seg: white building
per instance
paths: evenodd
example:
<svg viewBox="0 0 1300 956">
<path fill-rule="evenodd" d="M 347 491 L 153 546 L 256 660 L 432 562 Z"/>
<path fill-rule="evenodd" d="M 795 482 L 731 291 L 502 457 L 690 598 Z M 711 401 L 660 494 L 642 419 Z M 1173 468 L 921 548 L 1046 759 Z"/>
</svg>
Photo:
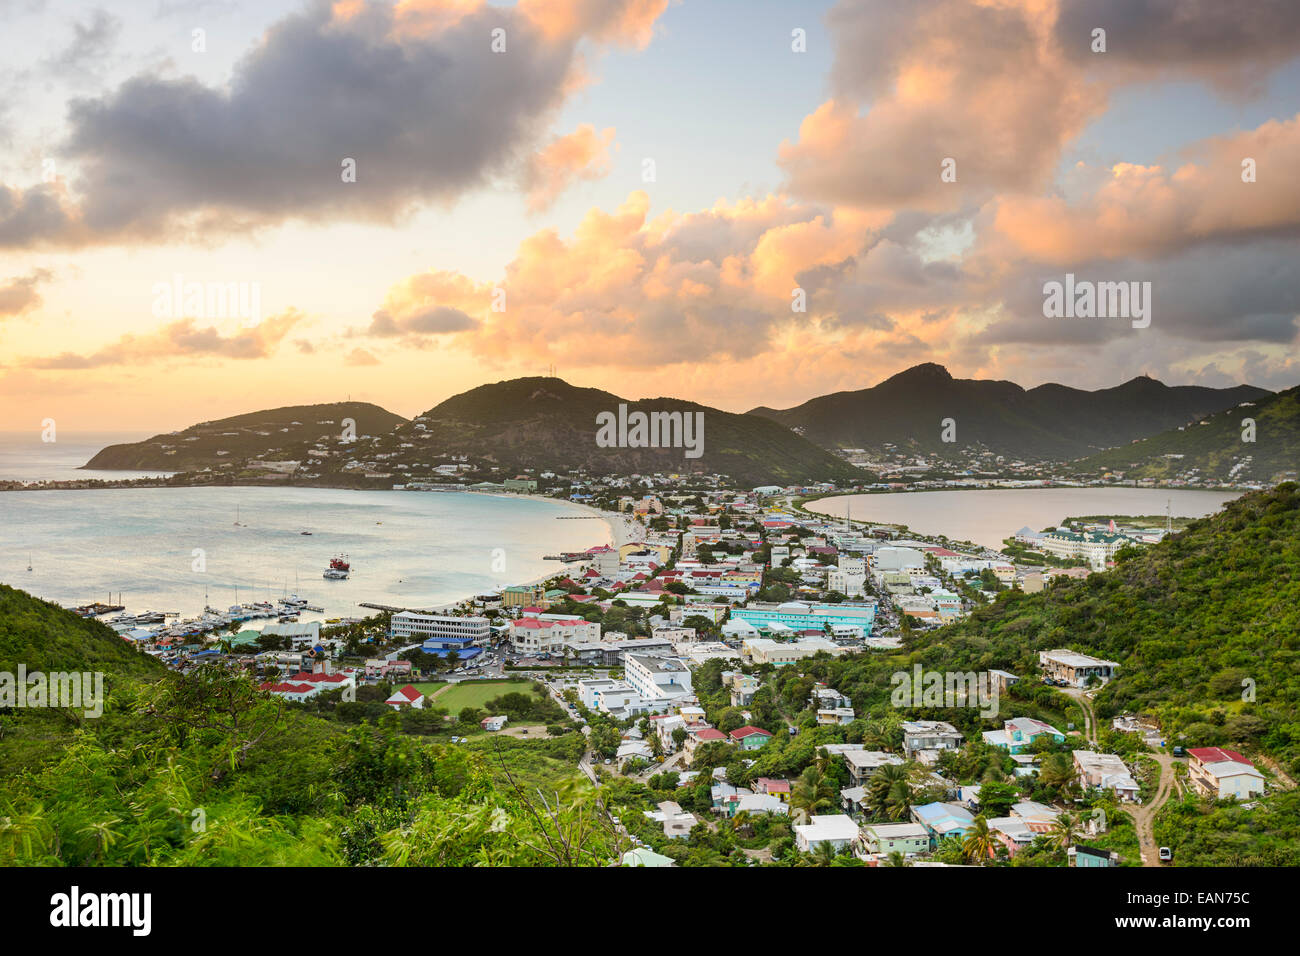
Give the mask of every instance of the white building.
<svg viewBox="0 0 1300 956">
<path fill-rule="evenodd" d="M 389 632 L 393 638 L 416 641 L 443 640 L 457 642 L 487 642 L 491 633 L 491 623 L 487 617 L 464 617 L 428 614 L 412 611 L 405 611 L 392 614 Z"/>
<path fill-rule="evenodd" d="M 634 688 L 644 701 L 668 701 L 693 694 L 693 688 L 690 670 L 681 660 L 629 653 L 625 655 L 624 672 L 626 682 Z"/>
<path fill-rule="evenodd" d="M 517 650 L 527 654 L 560 653 L 562 645 L 569 642 L 592 642 L 600 640 L 601 628 L 600 623 L 588 622 L 581 618 L 545 615 L 520 617 L 509 624 L 510 643 Z"/>
<path fill-rule="evenodd" d="M 1084 687 L 1090 678 L 1095 676 L 1104 682 L 1112 678 L 1120 665 L 1116 662 L 1092 657 L 1088 655 L 1064 649 L 1039 652 L 1039 664 L 1045 675 L 1060 680 L 1064 680 L 1074 687 Z"/>
<path fill-rule="evenodd" d="M 604 679 L 585 679 L 578 682 L 579 698 L 588 710 L 600 711 L 621 717 L 645 712 L 639 693 L 627 682 L 609 678 Z"/>
<path fill-rule="evenodd" d="M 858 837 L 860 832 L 858 824 L 849 816 L 842 814 L 833 815 L 811 815 L 809 824 L 795 824 L 794 829 L 796 848 L 802 852 L 812 852 L 825 842 L 838 852 L 849 847 Z"/>
</svg>

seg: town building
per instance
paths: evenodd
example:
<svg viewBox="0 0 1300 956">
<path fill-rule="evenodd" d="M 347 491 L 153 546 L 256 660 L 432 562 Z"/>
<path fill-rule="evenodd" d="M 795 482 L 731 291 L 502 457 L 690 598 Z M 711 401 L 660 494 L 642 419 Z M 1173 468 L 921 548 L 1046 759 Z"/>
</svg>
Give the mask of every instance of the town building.
<svg viewBox="0 0 1300 956">
<path fill-rule="evenodd" d="M 1099 789 L 1113 789 L 1121 799 L 1136 802 L 1138 798 L 1139 786 L 1133 778 L 1128 767 L 1118 755 L 1079 750 L 1074 750 L 1073 755 L 1076 770 L 1083 786 Z"/>
<path fill-rule="evenodd" d="M 394 640 L 411 641 L 423 641 L 422 648 L 424 652 L 444 657 L 454 651 L 462 661 L 482 654 L 482 648 L 475 645 L 489 641 L 491 634 L 491 622 L 486 617 L 464 617 L 430 614 L 414 611 L 402 611 L 392 615 L 390 622 L 390 635 Z"/>
<path fill-rule="evenodd" d="M 1192 749 L 1188 751 L 1188 769 L 1190 782 L 1201 792 L 1219 799 L 1246 799 L 1264 793 L 1266 780 L 1250 761 L 1237 751 L 1216 747 Z"/>
<path fill-rule="evenodd" d="M 796 848 L 802 852 L 812 852 L 824 844 L 828 844 L 837 852 L 850 848 L 858 838 L 860 831 L 857 823 L 844 813 L 835 815 L 811 815 L 807 824 L 797 824 L 793 826 Z"/>
<path fill-rule="evenodd" d="M 1063 680 L 1073 687 L 1085 687 L 1093 676 L 1104 682 L 1112 678 L 1120 665 L 1115 662 L 1092 657 L 1088 655 L 1066 649 L 1057 649 L 1039 652 L 1040 667 L 1045 675 L 1057 680 Z"/>
</svg>

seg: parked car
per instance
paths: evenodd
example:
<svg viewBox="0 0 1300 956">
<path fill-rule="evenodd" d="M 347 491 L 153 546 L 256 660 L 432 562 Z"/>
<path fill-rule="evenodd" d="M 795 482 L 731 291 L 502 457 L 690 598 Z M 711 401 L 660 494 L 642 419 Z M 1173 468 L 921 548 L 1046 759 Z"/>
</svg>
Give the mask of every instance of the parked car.
<svg viewBox="0 0 1300 956">
<path fill-rule="evenodd" d="M 1172 860 L 1172 850 L 1168 847 L 1159 847 L 1159 858 L 1161 862 L 1168 862 Z"/>
</svg>

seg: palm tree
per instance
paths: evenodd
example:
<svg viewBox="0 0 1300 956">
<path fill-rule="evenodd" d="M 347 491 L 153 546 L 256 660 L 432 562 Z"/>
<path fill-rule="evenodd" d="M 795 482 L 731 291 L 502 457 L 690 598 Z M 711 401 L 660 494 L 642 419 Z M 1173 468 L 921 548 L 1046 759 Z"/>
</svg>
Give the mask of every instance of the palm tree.
<svg viewBox="0 0 1300 956">
<path fill-rule="evenodd" d="M 867 786 L 868 802 L 876 816 L 899 820 L 911 810 L 911 785 L 912 771 L 904 764 L 890 764 L 879 769 L 871 778 Z"/>
<path fill-rule="evenodd" d="M 1063 812 L 1054 821 L 1051 832 L 1051 841 L 1054 847 L 1065 850 L 1075 842 L 1077 835 L 1077 821 L 1071 813 Z"/>
<path fill-rule="evenodd" d="M 963 842 L 963 853 L 967 862 L 977 861 L 981 864 L 993 855 L 998 842 L 990 830 L 986 818 L 982 814 L 975 817 L 972 827 Z"/>
<path fill-rule="evenodd" d="M 823 773 L 814 765 L 806 768 L 791 788 L 791 806 L 797 816 L 804 820 L 821 810 L 832 807 L 832 789 Z"/>
<path fill-rule="evenodd" d="M 913 792 L 910 782 L 903 779 L 892 784 L 885 798 L 885 815 L 892 820 L 903 820 L 910 814 L 913 801 Z"/>
<path fill-rule="evenodd" d="M 890 867 L 906 867 L 910 865 L 906 858 L 901 852 L 895 851 L 889 853 L 885 861 L 884 865 Z"/>
</svg>

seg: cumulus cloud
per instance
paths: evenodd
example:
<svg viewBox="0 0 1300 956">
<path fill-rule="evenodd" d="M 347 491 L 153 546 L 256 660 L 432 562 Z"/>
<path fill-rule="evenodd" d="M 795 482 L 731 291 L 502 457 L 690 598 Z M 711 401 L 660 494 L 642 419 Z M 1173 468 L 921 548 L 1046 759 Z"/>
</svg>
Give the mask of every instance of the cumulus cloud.
<svg viewBox="0 0 1300 956">
<path fill-rule="evenodd" d="M 524 185 L 528 193 L 528 209 L 533 212 L 540 212 L 549 208 L 575 179 L 594 180 L 607 176 L 610 169 L 609 150 L 615 135 L 615 128 L 608 128 L 598 133 L 591 124 L 582 124 L 572 133 L 554 139 L 529 159 L 524 176 Z"/>
<path fill-rule="evenodd" d="M 401 336 L 411 342 L 454 331 L 453 343 L 490 362 L 498 358 L 505 342 L 512 353 L 545 356 L 569 366 L 645 369 L 748 360 L 788 344 L 792 336 L 822 332 L 856 347 L 909 339 L 912 324 L 933 324 L 933 309 L 949 305 L 944 292 L 930 289 L 917 249 L 880 239 L 882 220 L 849 210 L 839 213 L 775 196 L 719 204 L 704 212 L 682 214 L 669 210 L 652 217 L 646 193 L 634 192 L 613 212 L 591 209 L 569 238 L 545 228 L 522 241 L 499 283 L 480 283 L 457 273 L 435 271 L 410 277 L 392 288 L 364 334 L 380 339 Z M 952 266 L 934 264 L 931 280 L 948 279 Z M 806 309 L 796 312 L 796 292 Z"/>
<path fill-rule="evenodd" d="M 237 65 L 228 86 L 210 87 L 194 79 L 140 74 L 103 96 L 74 100 L 69 107 L 70 133 L 61 152 L 76 167 L 75 203 L 53 196 L 47 187 L 0 187 L 0 245 L 142 238 L 239 230 L 291 219 L 392 221 L 422 203 L 448 201 L 498 175 L 515 174 L 569 93 L 584 81 L 583 41 L 643 44 L 667 0 L 533 0 L 512 8 L 492 6 L 481 0 L 412 0 L 395 6 L 346 0 L 336 4 L 318 2 L 276 23 Z M 356 161 L 356 182 L 343 182 L 344 160 Z M 505 52 L 493 52 L 493 30 L 504 30 Z"/>
<path fill-rule="evenodd" d="M 1099 187 L 1074 204 L 1059 196 L 1005 196 L 994 203 L 989 252 L 996 255 L 1016 255 L 1047 262 L 1063 263 L 1096 256 L 1163 255 L 1201 244 L 1227 240 L 1300 235 L 1300 185 L 1290 171 L 1300 168 L 1300 114 L 1285 121 L 1270 121 L 1252 130 L 1210 139 L 1183 151 L 1188 160 L 1175 168 L 1120 163 L 1111 168 Z M 1253 161 L 1252 181 L 1243 181 L 1243 161 Z"/>
<path fill-rule="evenodd" d="M 952 209 L 998 190 L 1035 190 L 1048 181 L 1064 145 L 1104 108 L 1105 92 L 1062 57 L 1042 3 L 969 3 L 962 0 L 922 0 L 901 4 L 886 0 L 839 3 L 827 17 L 837 45 L 831 83 L 833 95 L 803 121 L 797 141 L 781 144 L 779 161 L 789 177 L 789 190 L 802 197 L 872 208 Z M 944 159 L 955 160 L 956 182 L 943 182 L 940 174 Z"/>
</svg>

